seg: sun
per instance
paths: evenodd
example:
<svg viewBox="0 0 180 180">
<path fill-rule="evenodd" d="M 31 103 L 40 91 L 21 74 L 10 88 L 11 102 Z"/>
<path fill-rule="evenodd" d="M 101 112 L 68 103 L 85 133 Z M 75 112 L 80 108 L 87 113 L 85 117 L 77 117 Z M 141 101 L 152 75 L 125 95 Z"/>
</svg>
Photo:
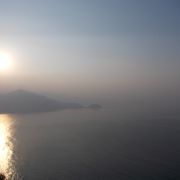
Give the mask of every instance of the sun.
<svg viewBox="0 0 180 180">
<path fill-rule="evenodd" d="M 12 58 L 10 54 L 6 52 L 1 52 L 0 50 L 0 71 L 7 71 L 11 68 L 12 64 Z"/>
</svg>

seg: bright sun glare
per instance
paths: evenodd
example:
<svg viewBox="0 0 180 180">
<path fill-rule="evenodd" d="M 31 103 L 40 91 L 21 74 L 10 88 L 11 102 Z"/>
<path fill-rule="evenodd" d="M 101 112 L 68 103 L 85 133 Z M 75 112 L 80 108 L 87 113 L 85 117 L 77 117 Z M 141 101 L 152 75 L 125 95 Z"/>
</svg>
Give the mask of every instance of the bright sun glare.
<svg viewBox="0 0 180 180">
<path fill-rule="evenodd" d="M 11 68 L 12 62 L 12 58 L 10 54 L 5 52 L 1 52 L 0 50 L 0 71 L 7 71 Z"/>
</svg>

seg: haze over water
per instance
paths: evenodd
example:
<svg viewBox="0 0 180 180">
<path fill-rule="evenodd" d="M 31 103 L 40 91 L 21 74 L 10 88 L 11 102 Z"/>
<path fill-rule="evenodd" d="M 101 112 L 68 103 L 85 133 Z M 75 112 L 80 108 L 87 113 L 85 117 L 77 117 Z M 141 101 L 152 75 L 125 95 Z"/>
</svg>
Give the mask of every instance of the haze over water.
<svg viewBox="0 0 180 180">
<path fill-rule="evenodd" d="M 179 141 L 179 128 L 180 126 L 179 117 L 171 116 L 158 116 L 155 114 L 142 115 L 142 112 L 126 113 L 112 109 L 104 109 L 100 111 L 87 110 L 84 109 L 80 110 L 68 110 L 57 112 L 37 114 L 21 115 L 12 115 L 10 118 L 14 125 L 10 127 L 14 130 L 13 137 L 16 141 L 10 141 L 5 155 L 3 159 L 1 157 L 1 164 L 8 176 L 14 175 L 14 179 L 32 179 L 36 180 L 51 179 L 57 180 L 62 179 L 66 180 L 83 179 L 101 179 L 114 180 L 125 179 L 129 180 L 134 179 L 148 179 L 152 180 L 157 179 L 176 179 L 180 176 L 179 171 L 179 154 L 180 150 Z M 1 127 L 6 124 L 7 116 L 1 116 Z M 5 132 L 10 134 L 11 130 L 7 128 Z M 16 163 L 16 167 L 12 166 Z"/>
<path fill-rule="evenodd" d="M 0 179 L 4 174 L 8 180 L 42 180 L 46 179 L 83 180 L 160 180 L 180 180 L 180 146 L 178 141 L 180 136 L 180 80 L 180 0 L 28 0 L 0 0 L 0 148 Z M 92 110 L 84 107 L 97 107 Z"/>
</svg>

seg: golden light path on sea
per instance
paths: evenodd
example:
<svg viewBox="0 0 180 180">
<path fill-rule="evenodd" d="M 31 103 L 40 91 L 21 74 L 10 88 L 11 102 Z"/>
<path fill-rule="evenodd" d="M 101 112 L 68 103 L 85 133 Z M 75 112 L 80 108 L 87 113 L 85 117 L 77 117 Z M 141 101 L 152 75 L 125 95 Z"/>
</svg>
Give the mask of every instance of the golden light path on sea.
<svg viewBox="0 0 180 180">
<path fill-rule="evenodd" d="M 15 169 L 14 169 L 13 154 L 14 147 L 13 144 L 13 133 L 12 129 L 13 121 L 11 117 L 7 115 L 0 115 L 0 173 L 6 176 L 7 179 L 11 179 L 14 175 Z"/>
</svg>

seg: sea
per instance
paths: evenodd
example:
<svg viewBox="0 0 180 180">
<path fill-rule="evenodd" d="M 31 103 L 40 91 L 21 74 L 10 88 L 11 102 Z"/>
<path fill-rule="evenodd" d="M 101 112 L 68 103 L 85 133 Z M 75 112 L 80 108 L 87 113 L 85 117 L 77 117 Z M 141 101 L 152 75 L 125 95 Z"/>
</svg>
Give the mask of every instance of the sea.
<svg viewBox="0 0 180 180">
<path fill-rule="evenodd" d="M 161 114 L 144 112 L 135 112 L 131 111 L 121 112 L 120 108 L 103 108 L 99 110 L 86 109 L 66 110 L 55 112 L 51 112 L 21 115 L 5 114 L 0 115 L 0 172 L 5 175 L 8 180 L 180 180 L 180 117 L 173 115 L 165 115 Z"/>
</svg>

